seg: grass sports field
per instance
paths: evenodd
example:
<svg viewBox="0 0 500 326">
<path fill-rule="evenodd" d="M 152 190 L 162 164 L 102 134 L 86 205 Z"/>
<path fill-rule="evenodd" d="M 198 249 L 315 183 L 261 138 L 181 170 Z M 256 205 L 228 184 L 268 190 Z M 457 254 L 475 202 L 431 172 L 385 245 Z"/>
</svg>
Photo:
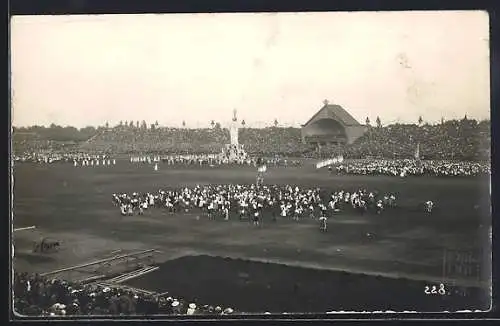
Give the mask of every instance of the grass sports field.
<svg viewBox="0 0 500 326">
<path fill-rule="evenodd" d="M 335 190 L 353 191 L 362 188 L 395 193 L 399 208 L 379 215 L 356 215 L 342 213 L 330 220 L 328 233 L 321 233 L 317 222 L 306 220 L 298 222 L 279 220 L 275 224 L 264 216 L 262 228 L 255 228 L 248 222 L 198 219 L 193 215 L 171 215 L 159 209 L 148 209 L 144 216 L 122 217 L 111 201 L 111 194 L 121 192 L 155 192 L 160 189 L 209 183 L 255 183 L 255 167 L 169 167 L 162 164 L 157 172 L 149 165 L 134 165 L 126 161 L 118 161 L 116 166 L 75 167 L 71 164 L 38 165 L 27 163 L 16 164 L 14 171 L 14 227 L 37 226 L 36 230 L 18 231 L 14 236 L 16 247 L 15 266 L 18 270 L 44 272 L 99 259 L 116 250 L 160 249 L 160 270 L 131 281 L 131 285 L 161 292 L 170 291 L 175 295 L 207 303 L 232 305 L 236 310 L 254 312 L 354 310 L 358 311 L 389 310 L 435 311 L 473 309 L 488 309 L 490 301 L 490 251 L 489 236 L 491 221 L 488 178 L 455 178 L 359 176 L 330 175 L 326 170 L 316 170 L 310 167 L 269 168 L 265 178 L 265 184 L 291 184 Z M 30 255 L 31 243 L 43 236 L 62 241 L 62 249 L 54 254 L 43 256 Z M 430 217 L 416 210 L 417 204 L 427 200 L 433 200 L 437 208 Z M 444 284 L 446 295 L 426 294 L 425 287 L 437 286 Z"/>
</svg>

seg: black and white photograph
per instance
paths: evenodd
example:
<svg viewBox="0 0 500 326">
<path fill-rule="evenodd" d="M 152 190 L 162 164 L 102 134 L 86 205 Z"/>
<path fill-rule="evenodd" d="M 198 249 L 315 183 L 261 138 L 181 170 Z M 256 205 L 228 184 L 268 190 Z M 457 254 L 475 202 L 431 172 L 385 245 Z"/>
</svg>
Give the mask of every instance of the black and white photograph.
<svg viewBox="0 0 500 326">
<path fill-rule="evenodd" d="M 460 312 L 483 312 L 492 309 L 491 141 L 489 15 L 482 11 L 396 11 L 392 12 L 329 12 L 162 14 L 42 15 L 13 16 L 10 21 L 11 205 L 11 310 L 16 318 L 164 317 L 185 319 L 297 314 Z"/>
</svg>

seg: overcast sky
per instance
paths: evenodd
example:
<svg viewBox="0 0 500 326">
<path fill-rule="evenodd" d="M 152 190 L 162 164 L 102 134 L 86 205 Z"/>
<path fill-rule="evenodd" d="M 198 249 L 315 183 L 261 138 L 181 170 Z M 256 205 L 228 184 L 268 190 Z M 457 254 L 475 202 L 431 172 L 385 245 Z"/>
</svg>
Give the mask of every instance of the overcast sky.
<svg viewBox="0 0 500 326">
<path fill-rule="evenodd" d="M 444 12 L 229 14 L 116 15 L 84 16 L 22 16 L 12 18 L 11 27 L 12 114 L 14 126 L 61 124 L 74 126 L 101 125 L 107 121 L 112 125 L 122 120 L 159 121 L 160 125 L 180 126 L 184 119 L 188 126 L 206 127 L 212 119 L 225 123 L 231 119 L 233 109 L 237 109 L 239 118 L 254 126 L 270 124 L 276 117 L 281 124 L 303 125 L 322 105 L 325 99 L 342 106 L 363 124 L 368 115 L 373 122 L 378 114 L 384 122 L 416 122 L 420 114 L 425 121 L 436 122 L 442 118 L 461 118 L 465 115 L 480 119 L 489 118 L 490 111 L 489 70 L 489 24 L 487 12 L 466 12 Z"/>
</svg>

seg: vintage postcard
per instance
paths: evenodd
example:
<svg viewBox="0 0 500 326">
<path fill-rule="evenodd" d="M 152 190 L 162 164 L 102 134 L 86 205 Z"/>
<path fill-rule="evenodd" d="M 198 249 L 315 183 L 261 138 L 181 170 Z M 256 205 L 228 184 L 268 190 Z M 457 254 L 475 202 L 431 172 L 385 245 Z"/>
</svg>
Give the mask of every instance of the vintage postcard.
<svg viewBox="0 0 500 326">
<path fill-rule="evenodd" d="M 491 306 L 491 259 L 489 14 L 480 11 L 414 12 L 381 12 L 16 16 L 11 19 L 12 209 L 12 309 L 17 317 L 173 316 L 226 318 L 230 315 L 362 312 L 431 312 L 488 311 Z"/>
</svg>

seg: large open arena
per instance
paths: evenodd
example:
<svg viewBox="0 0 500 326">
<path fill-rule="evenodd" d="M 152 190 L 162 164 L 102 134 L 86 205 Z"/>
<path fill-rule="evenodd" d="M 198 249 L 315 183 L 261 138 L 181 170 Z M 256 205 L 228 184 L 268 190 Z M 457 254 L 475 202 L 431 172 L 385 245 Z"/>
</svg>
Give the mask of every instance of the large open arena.
<svg viewBox="0 0 500 326">
<path fill-rule="evenodd" d="M 123 158 L 114 167 L 76 167 L 71 164 L 50 164 L 16 163 L 14 167 L 14 228 L 36 225 L 36 229 L 14 233 L 16 270 L 42 273 L 100 259 L 117 250 L 128 251 L 154 248 L 160 252 L 154 257 L 158 270 L 128 282 L 131 286 L 157 292 L 166 292 L 200 302 L 217 302 L 248 313 L 266 312 L 395 311 L 487 310 L 490 306 L 490 224 L 489 177 L 405 177 L 337 175 L 324 169 L 315 169 L 313 162 L 305 160 L 297 167 L 268 167 L 263 184 L 286 184 L 304 187 L 319 187 L 325 191 L 365 189 L 396 193 L 398 208 L 379 215 L 341 213 L 329 220 L 328 232 L 320 232 L 318 221 L 278 219 L 275 223 L 265 215 L 259 228 L 236 218 L 212 220 L 194 214 L 170 214 L 160 209 L 149 209 L 141 216 L 122 216 L 110 197 L 114 193 L 149 192 L 199 184 L 255 184 L 256 169 L 250 166 L 180 167 L 162 165 L 155 171 L 150 164 L 136 165 Z M 31 253 L 32 243 L 41 237 L 47 237 L 61 241 L 61 249 L 53 254 L 37 255 Z M 430 199 L 437 205 L 432 214 L 425 214 L 417 205 Z M 442 294 L 428 289 L 445 288 Z"/>
<path fill-rule="evenodd" d="M 300 314 L 348 313 L 489 311 L 492 305 L 491 119 L 488 15 L 481 11 L 428 13 L 407 11 L 386 13 L 340 12 L 134 15 L 19 16 L 11 21 L 11 130 L 10 144 L 13 179 L 12 218 L 12 306 L 16 319 L 76 317 L 80 318 L 145 317 L 190 319 L 229 318 L 249 314 L 258 319 L 264 314 Z"/>
</svg>

